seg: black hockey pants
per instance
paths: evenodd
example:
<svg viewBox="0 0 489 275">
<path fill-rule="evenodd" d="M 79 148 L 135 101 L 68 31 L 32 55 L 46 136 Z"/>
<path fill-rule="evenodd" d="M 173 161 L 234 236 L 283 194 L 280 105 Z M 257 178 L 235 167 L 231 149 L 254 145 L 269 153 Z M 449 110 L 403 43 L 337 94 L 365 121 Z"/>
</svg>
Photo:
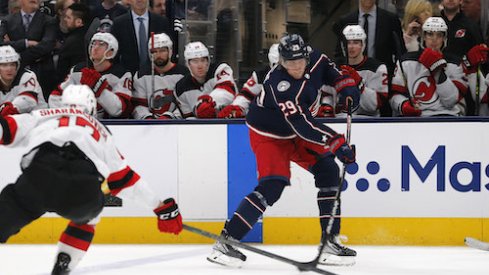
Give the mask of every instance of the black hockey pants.
<svg viewBox="0 0 489 275">
<path fill-rule="evenodd" d="M 99 185 L 103 179 L 99 174 L 94 164 L 73 144 L 68 144 L 63 147 L 58 147 L 50 143 L 44 143 L 39 149 L 32 161 L 15 183 L 7 185 L 0 194 L 0 243 L 6 242 L 9 237 L 19 232 L 24 226 L 37 219 L 47 212 L 54 212 L 79 224 L 83 224 L 94 218 L 102 211 L 104 203 L 104 196 Z"/>
</svg>

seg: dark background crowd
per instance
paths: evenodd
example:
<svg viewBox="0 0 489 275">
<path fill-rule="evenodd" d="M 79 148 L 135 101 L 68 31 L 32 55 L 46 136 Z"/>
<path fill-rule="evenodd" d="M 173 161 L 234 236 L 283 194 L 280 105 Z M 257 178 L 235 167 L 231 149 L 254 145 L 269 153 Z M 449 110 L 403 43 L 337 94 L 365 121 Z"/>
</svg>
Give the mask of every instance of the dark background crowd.
<svg viewBox="0 0 489 275">
<path fill-rule="evenodd" d="M 148 33 L 167 33 L 173 41 L 173 62 L 186 65 L 182 52 L 185 44 L 191 41 L 200 40 L 206 44 L 215 63 L 225 62 L 232 67 L 239 89 L 253 71 L 267 62 L 265 57 L 270 45 L 277 42 L 282 32 L 293 32 L 301 34 L 312 46 L 326 53 L 329 57 L 338 62 L 344 55 L 340 46 L 341 32 L 346 25 L 357 24 L 363 27 L 367 34 L 365 55 L 381 62 L 387 66 L 390 86 L 394 72 L 397 52 L 396 40 L 400 43 L 402 54 L 420 49 L 420 31 L 424 20 L 431 16 L 441 16 L 448 25 L 447 44 L 443 51 L 457 56 L 461 62 L 469 50 L 476 45 L 488 42 L 487 3 L 482 0 L 437 0 L 384 1 L 364 0 L 338 1 L 294 0 L 289 1 L 269 0 L 265 1 L 251 0 L 247 1 L 177 0 L 47 0 L 0 0 L 1 23 L 0 28 L 0 44 L 13 46 L 20 56 L 20 68 L 28 68 L 36 74 L 46 101 L 51 93 L 68 75 L 72 67 L 81 62 L 91 63 L 88 49 L 91 37 L 98 31 L 113 33 L 120 46 L 114 62 L 133 75 L 151 63 L 147 48 Z M 305 8 L 306 16 L 291 19 L 292 13 L 288 11 L 286 19 L 276 18 L 278 22 L 286 21 L 285 27 L 275 27 L 269 18 L 256 18 L 261 10 L 268 13 L 278 10 L 281 15 L 280 5 Z M 311 26 L 330 26 L 329 32 L 336 37 L 317 35 L 319 27 L 311 30 Z M 474 101 L 467 92 L 467 109 L 463 115 L 474 115 Z M 362 9 L 373 5 L 375 12 L 364 18 Z M 264 31 L 257 25 L 268 20 L 269 32 L 263 35 Z M 381 111 L 382 116 L 393 115 L 388 103 Z M 487 64 L 482 64 L 481 72 L 484 78 L 488 73 Z M 3 94 L 9 89 L 2 89 Z M 146 27 L 142 31 L 140 25 Z"/>
</svg>

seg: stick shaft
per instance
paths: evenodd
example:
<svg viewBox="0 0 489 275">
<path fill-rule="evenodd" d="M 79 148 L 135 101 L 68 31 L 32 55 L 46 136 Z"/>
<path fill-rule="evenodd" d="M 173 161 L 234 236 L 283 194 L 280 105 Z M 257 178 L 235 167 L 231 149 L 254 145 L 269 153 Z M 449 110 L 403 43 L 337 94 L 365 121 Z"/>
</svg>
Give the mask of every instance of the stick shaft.
<svg viewBox="0 0 489 275">
<path fill-rule="evenodd" d="M 187 224 L 183 224 L 183 229 L 211 239 L 217 240 L 223 243 L 250 251 L 282 262 L 293 265 L 297 267 L 301 268 L 305 271 L 312 271 L 320 274 L 333 275 L 337 274 L 320 269 L 315 266 L 308 266 L 309 263 L 305 263 L 297 261 L 266 251 L 243 243 L 236 240 L 222 238 L 217 235 L 189 225 Z"/>
</svg>

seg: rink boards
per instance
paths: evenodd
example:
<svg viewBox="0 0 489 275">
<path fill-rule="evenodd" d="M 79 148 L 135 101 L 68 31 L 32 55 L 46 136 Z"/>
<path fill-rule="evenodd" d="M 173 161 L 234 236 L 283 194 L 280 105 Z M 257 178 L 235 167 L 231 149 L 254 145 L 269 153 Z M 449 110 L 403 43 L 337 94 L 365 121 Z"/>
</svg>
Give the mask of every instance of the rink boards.
<svg viewBox="0 0 489 275">
<path fill-rule="evenodd" d="M 460 122 L 445 119 L 436 121 L 425 120 L 421 122 L 390 120 L 375 121 L 356 119 L 352 128 L 352 141 L 357 147 L 357 164 L 349 167 L 347 175 L 347 187 L 342 196 L 342 233 L 347 235 L 351 244 L 435 245 L 462 245 L 465 235 L 489 241 L 489 175 L 488 120 L 467 120 Z M 133 169 L 139 172 L 151 185 L 160 197 L 176 196 L 185 222 L 218 233 L 226 218 L 230 217 L 244 195 L 252 191 L 256 184 L 255 160 L 248 143 L 248 131 L 242 120 L 223 124 L 191 121 L 184 124 L 170 123 L 155 123 L 115 122 L 107 122 L 115 137 L 118 145 Z M 285 190 L 280 201 L 267 210 L 263 219 L 247 237 L 248 241 L 268 243 L 309 244 L 318 243 L 320 233 L 313 176 L 292 163 L 292 185 Z M 106 207 L 96 230 L 95 243 L 194 243 L 210 241 L 187 232 L 177 237 L 158 233 L 153 212 L 130 201 L 123 201 L 123 207 Z M 27 227 L 8 242 L 14 243 L 55 243 L 67 222 L 48 213 L 42 218 Z M 23 150 L 0 147 L 2 170 L 0 174 L 0 187 L 14 181 L 20 173 L 19 162 Z M 327 121 L 330 126 L 338 131 L 344 132 L 345 124 Z"/>
</svg>

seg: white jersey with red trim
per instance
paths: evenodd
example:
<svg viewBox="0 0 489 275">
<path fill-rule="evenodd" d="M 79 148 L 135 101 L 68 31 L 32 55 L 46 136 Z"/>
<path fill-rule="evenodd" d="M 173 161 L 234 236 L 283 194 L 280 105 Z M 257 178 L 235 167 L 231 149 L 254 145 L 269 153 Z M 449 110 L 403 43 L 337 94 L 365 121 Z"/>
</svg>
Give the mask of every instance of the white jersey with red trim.
<svg viewBox="0 0 489 275">
<path fill-rule="evenodd" d="M 387 100 L 388 94 L 388 73 L 386 65 L 375 59 L 371 58 L 365 58 L 362 62 L 356 65 L 349 65 L 355 69 L 362 78 L 364 87 L 363 91 L 361 94 L 359 108 L 352 114 L 355 116 L 359 116 L 380 117 L 380 109 L 383 103 Z M 337 101 L 336 91 L 333 87 L 324 85 L 322 88 L 322 95 L 321 104 L 325 104 L 333 106 L 335 109 Z M 336 116 L 346 116 L 346 114 L 339 112 Z"/>
<path fill-rule="evenodd" d="M 26 147 L 26 153 L 22 159 L 21 166 L 24 168 L 28 167 L 38 148 L 42 144 L 48 142 L 60 147 L 73 143 L 93 162 L 101 176 L 106 179 L 111 194 L 130 199 L 140 199 L 152 209 L 156 208 L 160 202 L 149 190 L 147 185 L 136 172 L 130 168 L 116 147 L 111 134 L 106 127 L 95 118 L 78 109 L 72 108 L 54 108 L 36 110 L 30 113 L 8 116 L 0 120 L 0 143 L 13 147 Z"/>
<path fill-rule="evenodd" d="M 150 71 L 146 72 L 137 72 L 134 78 L 134 91 L 132 100 L 134 107 L 132 114 L 135 119 L 144 119 L 148 117 L 152 117 L 156 118 L 165 115 L 172 117 L 174 112 L 176 111 L 175 96 L 174 94 L 176 83 L 186 75 L 189 75 L 189 71 L 187 67 L 177 64 L 175 64 L 170 70 L 162 74 L 154 73 L 154 93 L 152 90 L 153 80 L 153 76 Z"/>
<path fill-rule="evenodd" d="M 228 64 L 223 63 L 218 66 L 211 65 L 209 69 L 204 83 L 200 83 L 190 75 L 188 75 L 181 79 L 176 85 L 175 91 L 178 103 L 180 108 L 183 113 L 183 118 L 194 117 L 194 108 L 198 102 L 198 98 L 202 95 L 210 95 L 216 104 L 215 108 L 218 111 L 232 102 L 235 96 L 237 89 L 233 75 L 233 70 Z"/>
<path fill-rule="evenodd" d="M 433 75 L 425 66 L 418 61 L 420 55 L 423 51 L 410 52 L 401 57 L 402 67 L 402 71 L 398 60 L 392 83 L 393 97 L 391 97 L 390 102 L 394 115 L 401 115 L 401 107 L 404 101 L 411 99 L 421 112 L 421 116 L 454 115 L 452 116 L 463 115 L 465 110 L 463 98 L 467 91 L 467 80 L 464 73 L 459 59 L 450 55 L 444 55 L 447 65 L 443 73 L 439 72 Z M 406 79 L 407 87 L 405 84 Z"/>
<path fill-rule="evenodd" d="M 99 73 L 108 81 L 108 87 L 101 92 L 97 97 L 97 118 L 124 118 L 129 117 L 131 109 L 132 83 L 132 77 L 131 73 L 126 71 L 118 64 L 113 64 L 110 68 L 105 71 Z M 52 92 L 48 100 L 49 106 L 51 108 L 61 107 L 61 96 L 64 89 L 71 84 L 80 85 L 80 81 L 82 77 L 81 69 L 86 68 L 86 64 L 81 63 L 76 65 L 72 68 L 65 81 L 60 84 L 57 89 Z"/>
<path fill-rule="evenodd" d="M 489 116 L 489 78 L 489 74 L 487 74 L 485 78 L 481 72 L 478 72 L 479 76 L 479 85 L 477 88 L 477 73 L 475 72 L 467 75 L 469 85 L 472 99 L 476 102 L 476 97 L 477 89 L 479 89 L 478 94 L 479 92 L 479 116 Z"/>
<path fill-rule="evenodd" d="M 247 114 L 251 101 L 261 92 L 262 88 L 262 84 L 271 68 L 268 65 L 267 67 L 260 69 L 256 71 L 252 72 L 252 74 L 245 83 L 240 91 L 233 101 L 230 105 L 235 105 L 240 107 L 243 112 L 243 116 Z"/>
<path fill-rule="evenodd" d="M 43 93 L 36 76 L 32 71 L 25 69 L 18 71 L 17 75 L 12 84 L 12 88 L 6 91 L 2 90 L 0 92 L 0 104 L 8 102 L 12 103 L 15 108 L 21 113 L 26 113 L 38 109 L 46 108 L 47 104 L 44 98 Z"/>
</svg>

